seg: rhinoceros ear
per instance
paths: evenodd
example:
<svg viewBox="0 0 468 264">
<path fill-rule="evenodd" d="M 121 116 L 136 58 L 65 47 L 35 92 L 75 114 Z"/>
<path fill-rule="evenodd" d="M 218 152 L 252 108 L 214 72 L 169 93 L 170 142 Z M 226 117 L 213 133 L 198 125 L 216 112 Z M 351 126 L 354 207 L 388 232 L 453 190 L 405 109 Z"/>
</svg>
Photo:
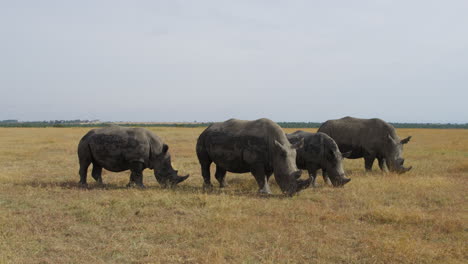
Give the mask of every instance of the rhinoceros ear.
<svg viewBox="0 0 468 264">
<path fill-rule="evenodd" d="M 163 154 L 167 153 L 168 149 L 169 148 L 167 144 L 163 144 L 162 152 Z"/>
<path fill-rule="evenodd" d="M 406 144 L 410 141 L 411 137 L 411 136 L 408 137 L 400 141 L 401 144 Z"/>
<path fill-rule="evenodd" d="M 395 141 L 396 140 L 392 138 L 390 134 L 388 134 L 388 137 L 392 143 L 396 145 L 397 144 L 399 143 Z"/>
<path fill-rule="evenodd" d="M 287 153 L 287 151 L 283 145 L 281 143 L 276 140 L 275 139 L 275 144 L 276 148 L 282 152 L 283 153 Z"/>
<path fill-rule="evenodd" d="M 299 141 L 293 144 L 292 145 L 291 147 L 295 149 L 298 149 L 304 147 L 304 138 L 301 138 Z"/>
</svg>

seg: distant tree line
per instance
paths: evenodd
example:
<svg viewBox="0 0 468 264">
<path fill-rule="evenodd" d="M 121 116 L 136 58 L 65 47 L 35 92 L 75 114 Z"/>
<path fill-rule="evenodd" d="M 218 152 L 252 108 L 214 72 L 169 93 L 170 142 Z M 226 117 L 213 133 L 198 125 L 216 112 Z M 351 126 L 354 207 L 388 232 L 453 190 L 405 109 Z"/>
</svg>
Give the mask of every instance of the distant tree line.
<svg viewBox="0 0 468 264">
<path fill-rule="evenodd" d="M 429 128 L 450 129 L 468 129 L 468 123 L 463 124 L 441 123 L 389 123 L 391 124 L 396 128 Z M 284 128 L 319 128 L 322 123 L 316 122 L 278 122 L 279 125 Z"/>
<path fill-rule="evenodd" d="M 0 123 L 18 123 L 18 120 L 10 119 L 8 120 L 4 120 L 0 121 Z"/>
<path fill-rule="evenodd" d="M 8 120 L 0 120 L 0 127 L 64 127 L 95 126 L 103 123 L 98 120 L 60 120 L 38 121 L 29 121 L 21 122 L 17 120 L 12 119 Z"/>
<path fill-rule="evenodd" d="M 321 123 L 313 122 L 277 122 L 281 127 L 286 128 L 316 128 L 320 127 Z"/>
<path fill-rule="evenodd" d="M 430 128 L 449 129 L 468 129 L 468 123 L 461 124 L 443 123 L 389 123 L 391 124 L 396 128 Z"/>
<path fill-rule="evenodd" d="M 61 120 L 39 121 L 34 121 L 20 122 L 17 120 L 9 119 L 11 120 L 0 120 L 0 127 L 103 127 L 112 125 L 114 123 L 101 122 L 98 120 Z M 451 129 L 468 129 L 468 123 L 463 124 L 441 123 L 390 123 L 397 128 L 428 128 Z M 132 127 L 185 127 L 189 128 L 192 127 L 206 127 L 213 123 L 211 122 L 195 122 L 191 123 L 117 123 L 121 126 Z M 321 123 L 317 122 L 278 122 L 279 125 L 284 128 L 316 128 L 320 127 Z"/>
</svg>

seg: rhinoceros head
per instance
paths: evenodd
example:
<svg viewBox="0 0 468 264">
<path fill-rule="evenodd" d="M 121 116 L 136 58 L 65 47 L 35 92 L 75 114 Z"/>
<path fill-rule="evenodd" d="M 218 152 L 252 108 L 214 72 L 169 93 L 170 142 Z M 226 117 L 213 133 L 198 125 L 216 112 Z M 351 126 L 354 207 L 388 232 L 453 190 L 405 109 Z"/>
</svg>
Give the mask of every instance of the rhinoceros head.
<svg viewBox="0 0 468 264">
<path fill-rule="evenodd" d="M 187 179 L 190 175 L 182 176 L 178 176 L 178 171 L 173 169 L 171 161 L 171 157 L 168 151 L 168 145 L 164 144 L 162 148 L 162 151 L 160 155 L 158 155 L 154 161 L 154 174 L 156 179 L 158 183 L 164 187 L 170 186 L 174 186 L 183 181 Z"/>
<path fill-rule="evenodd" d="M 301 172 L 296 165 L 296 149 L 302 147 L 304 143 L 304 139 L 292 145 L 286 140 L 284 144 L 281 143 L 275 140 L 275 145 L 273 153 L 272 152 L 273 157 L 274 175 L 276 181 L 283 192 L 288 195 L 292 195 L 297 192 L 308 187 L 311 183 L 311 179 L 303 180 L 299 179 Z"/>
<path fill-rule="evenodd" d="M 329 142 L 324 142 L 325 146 L 323 156 L 324 154 L 324 159 L 322 162 L 322 167 L 325 167 L 329 177 L 334 187 L 339 187 L 344 185 L 352 179 L 346 177 L 344 172 L 342 160 L 347 157 L 351 154 L 351 152 L 341 153 L 338 147 L 334 141 L 330 140 Z"/>
<path fill-rule="evenodd" d="M 388 135 L 388 142 L 385 153 L 386 157 L 386 163 L 389 170 L 395 172 L 400 173 L 404 173 L 408 171 L 412 168 L 411 166 L 407 168 L 403 166 L 404 160 L 404 158 L 402 158 L 403 149 L 403 145 L 409 142 L 411 138 L 411 136 L 408 137 L 402 140 L 397 139 L 399 138 L 394 139 L 392 136 Z"/>
</svg>

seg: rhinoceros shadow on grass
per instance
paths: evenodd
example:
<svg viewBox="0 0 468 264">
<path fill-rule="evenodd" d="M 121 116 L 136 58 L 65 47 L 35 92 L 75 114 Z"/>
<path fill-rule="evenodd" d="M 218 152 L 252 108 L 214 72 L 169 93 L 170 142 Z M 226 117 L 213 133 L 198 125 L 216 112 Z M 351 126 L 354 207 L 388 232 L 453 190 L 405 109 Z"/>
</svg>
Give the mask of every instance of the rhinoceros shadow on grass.
<svg viewBox="0 0 468 264">
<path fill-rule="evenodd" d="M 163 190 L 173 191 L 174 195 L 181 194 L 204 194 L 220 196 L 218 195 L 224 195 L 236 197 L 240 197 L 264 199 L 268 198 L 275 199 L 284 199 L 288 198 L 282 194 L 269 194 L 267 195 L 259 193 L 252 193 L 249 189 L 237 188 L 235 183 L 246 183 L 241 179 L 234 178 L 229 182 L 233 184 L 226 189 L 220 189 L 204 190 L 202 187 L 190 184 L 180 185 L 176 187 L 169 188 L 165 188 L 156 184 L 152 185 L 152 184 L 146 186 L 146 188 L 130 187 L 117 183 L 95 184 L 89 184 L 86 189 L 79 183 L 73 180 L 69 180 L 60 182 L 52 181 L 30 181 L 15 183 L 16 186 L 27 186 L 35 188 L 50 189 L 57 188 L 81 191 L 104 191 L 119 190 L 132 189 L 140 191 L 156 192 Z"/>
<path fill-rule="evenodd" d="M 59 182 L 53 181 L 29 181 L 20 183 L 16 183 L 15 185 L 20 186 L 28 186 L 36 188 L 56 188 L 58 187 L 64 189 L 80 189 L 84 190 L 101 189 L 127 189 L 132 187 L 128 187 L 117 184 L 112 183 L 108 184 L 109 183 L 103 184 L 91 184 L 89 185 L 85 188 L 78 182 L 72 180 L 68 180 L 68 181 Z M 147 189 L 151 189 L 154 187 L 151 187 Z"/>
<path fill-rule="evenodd" d="M 180 194 L 204 194 L 212 196 L 221 196 L 219 195 L 228 196 L 238 197 L 255 198 L 260 198 L 258 199 L 269 198 L 275 199 L 277 198 L 282 199 L 289 198 L 281 193 L 265 194 L 251 191 L 251 188 L 243 188 L 239 186 L 245 186 L 245 179 L 234 179 L 229 181 L 230 185 L 225 188 L 213 188 L 209 189 L 201 187 L 196 185 L 188 184 L 177 186 L 177 188 L 172 188 L 170 189 L 175 195 Z M 251 187 L 256 186 L 253 181 Z M 241 183 L 243 184 L 237 184 L 237 182 Z"/>
</svg>

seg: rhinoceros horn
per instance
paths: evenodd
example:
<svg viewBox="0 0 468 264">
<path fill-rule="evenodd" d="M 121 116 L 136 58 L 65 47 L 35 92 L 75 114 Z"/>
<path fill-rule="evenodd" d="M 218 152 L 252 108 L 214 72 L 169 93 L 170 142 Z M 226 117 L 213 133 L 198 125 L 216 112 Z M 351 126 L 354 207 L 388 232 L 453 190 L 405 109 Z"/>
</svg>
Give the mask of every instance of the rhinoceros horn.
<svg viewBox="0 0 468 264">
<path fill-rule="evenodd" d="M 341 175 L 337 178 L 334 178 L 330 177 L 330 179 L 332 183 L 333 187 L 341 187 L 345 185 L 346 184 L 351 181 L 351 179 Z"/>
<path fill-rule="evenodd" d="M 402 174 L 406 172 L 407 172 L 412 169 L 412 166 L 408 167 L 409 168 L 404 167 L 404 159 L 398 159 L 397 162 L 397 167 L 396 171 L 398 174 Z"/>
<path fill-rule="evenodd" d="M 296 192 L 298 192 L 309 187 L 312 181 L 312 179 L 310 176 L 309 178 L 305 180 L 299 179 L 296 180 L 297 184 L 297 187 Z"/>
<path fill-rule="evenodd" d="M 155 172 L 155 176 L 157 180 L 163 187 L 174 186 L 181 182 L 185 180 L 189 177 L 189 173 L 185 176 L 180 176 L 178 175 L 178 171 L 174 170 L 172 173 L 167 176 L 162 176 L 162 175 Z"/>
<path fill-rule="evenodd" d="M 181 182 L 182 182 L 188 178 L 189 176 L 189 174 L 188 174 L 185 176 L 179 176 L 178 174 L 178 170 L 175 170 L 173 174 L 171 175 L 173 175 L 169 180 L 172 185 L 176 185 Z"/>
<path fill-rule="evenodd" d="M 184 176 L 178 176 L 178 175 L 173 178 L 173 183 L 176 184 L 177 184 L 184 181 L 185 180 L 189 177 L 189 174 L 188 174 Z"/>
</svg>

